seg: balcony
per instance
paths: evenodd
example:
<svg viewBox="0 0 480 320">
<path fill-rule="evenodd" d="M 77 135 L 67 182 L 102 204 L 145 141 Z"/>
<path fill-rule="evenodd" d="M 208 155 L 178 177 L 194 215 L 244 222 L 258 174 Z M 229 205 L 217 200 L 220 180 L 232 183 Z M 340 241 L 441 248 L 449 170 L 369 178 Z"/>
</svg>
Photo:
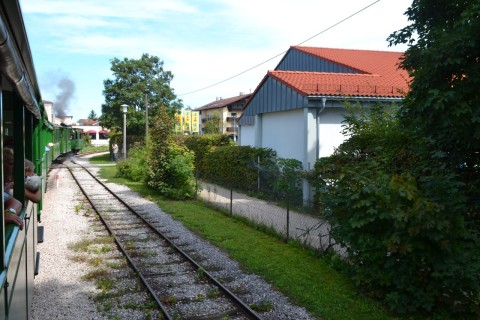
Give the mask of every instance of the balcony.
<svg viewBox="0 0 480 320">
<path fill-rule="evenodd" d="M 226 127 L 226 131 L 229 132 L 238 132 L 238 127 L 234 127 L 232 126 L 230 127 Z"/>
</svg>

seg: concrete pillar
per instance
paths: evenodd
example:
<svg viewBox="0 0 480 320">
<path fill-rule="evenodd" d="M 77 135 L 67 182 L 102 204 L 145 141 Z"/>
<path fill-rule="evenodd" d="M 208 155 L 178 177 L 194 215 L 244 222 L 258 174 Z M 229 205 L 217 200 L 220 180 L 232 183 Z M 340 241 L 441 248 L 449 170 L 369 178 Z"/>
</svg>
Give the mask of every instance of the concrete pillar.
<svg viewBox="0 0 480 320">
<path fill-rule="evenodd" d="M 255 117 L 254 132 L 255 130 L 254 146 L 258 148 L 261 148 L 263 143 L 262 140 L 262 114 L 256 114 Z"/>
<path fill-rule="evenodd" d="M 317 113 L 317 108 L 304 108 L 304 146 L 303 165 L 303 169 L 309 171 L 313 168 L 317 159 L 318 149 L 318 136 Z M 305 178 L 303 181 L 303 200 L 304 204 L 308 204 L 312 201 L 313 197 L 312 189 L 310 185 Z"/>
</svg>

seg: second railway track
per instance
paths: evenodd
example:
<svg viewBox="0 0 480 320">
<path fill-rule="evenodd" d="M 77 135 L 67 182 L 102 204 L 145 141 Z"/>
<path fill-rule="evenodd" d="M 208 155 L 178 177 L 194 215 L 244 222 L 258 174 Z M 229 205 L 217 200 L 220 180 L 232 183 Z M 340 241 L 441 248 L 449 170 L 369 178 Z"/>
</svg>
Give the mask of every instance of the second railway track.
<svg viewBox="0 0 480 320">
<path fill-rule="evenodd" d="M 123 201 L 119 195 L 109 189 L 84 167 L 73 162 L 67 161 L 66 165 L 90 203 L 114 238 L 117 244 L 152 295 L 162 310 L 166 319 L 262 319 L 259 315 L 254 311 L 241 298 L 242 291 L 236 295 L 212 275 L 209 270 L 196 260 L 204 260 L 188 244 L 174 243 L 175 235 L 166 235 L 162 233 L 159 221 L 149 219 L 148 214 L 136 212 L 141 210 L 132 207 Z"/>
</svg>

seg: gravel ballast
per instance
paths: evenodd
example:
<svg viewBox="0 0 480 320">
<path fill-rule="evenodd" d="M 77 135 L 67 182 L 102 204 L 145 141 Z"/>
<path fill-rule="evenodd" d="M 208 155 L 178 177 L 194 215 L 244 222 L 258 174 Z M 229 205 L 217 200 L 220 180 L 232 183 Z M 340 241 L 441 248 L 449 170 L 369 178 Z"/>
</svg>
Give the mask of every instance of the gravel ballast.
<svg viewBox="0 0 480 320">
<path fill-rule="evenodd" d="M 79 204 L 80 192 L 67 169 L 52 169 L 49 174 L 47 184 L 47 191 L 44 195 L 44 206 L 42 212 L 40 225 L 44 227 L 44 242 L 37 245 L 37 250 L 41 255 L 39 272 L 34 281 L 34 296 L 32 308 L 32 319 L 36 320 L 59 319 L 106 319 L 99 314 L 95 304 L 89 297 L 98 293 L 94 283 L 82 279 L 89 271 L 84 264 L 72 261 L 69 257 L 74 254 L 68 245 L 77 242 L 94 235 L 90 225 L 90 218 L 79 214 L 75 214 L 75 206 Z M 56 184 L 58 175 L 58 190 Z"/>
</svg>

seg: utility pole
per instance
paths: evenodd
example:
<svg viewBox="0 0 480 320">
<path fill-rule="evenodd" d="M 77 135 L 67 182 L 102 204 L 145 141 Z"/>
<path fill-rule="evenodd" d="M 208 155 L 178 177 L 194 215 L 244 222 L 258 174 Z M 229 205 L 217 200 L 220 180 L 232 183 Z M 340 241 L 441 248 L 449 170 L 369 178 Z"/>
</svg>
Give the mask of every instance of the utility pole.
<svg viewBox="0 0 480 320">
<path fill-rule="evenodd" d="M 146 117 L 145 122 L 146 120 L 145 129 L 145 143 L 147 147 L 149 142 L 148 133 L 148 96 L 146 92 L 145 95 L 145 115 Z"/>
</svg>

